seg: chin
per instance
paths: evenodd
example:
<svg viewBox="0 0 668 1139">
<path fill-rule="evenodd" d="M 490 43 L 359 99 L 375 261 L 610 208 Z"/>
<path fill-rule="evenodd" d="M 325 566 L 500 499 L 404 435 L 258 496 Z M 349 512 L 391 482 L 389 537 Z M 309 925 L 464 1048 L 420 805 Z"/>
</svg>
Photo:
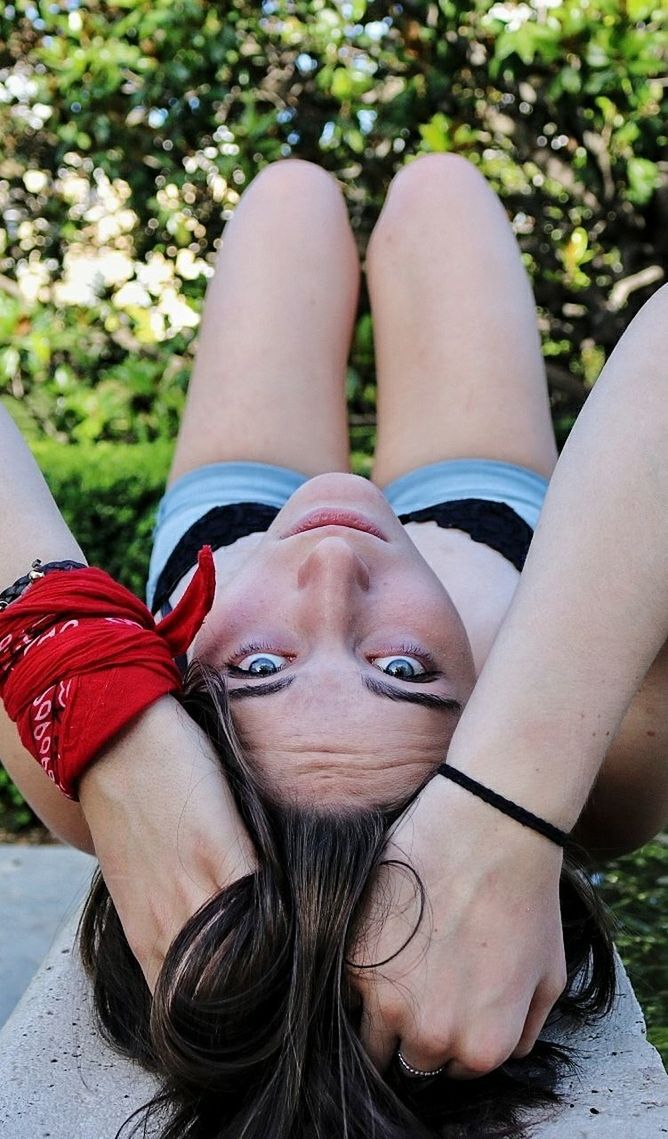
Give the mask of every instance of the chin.
<svg viewBox="0 0 668 1139">
<path fill-rule="evenodd" d="M 328 472 L 314 476 L 294 494 L 298 494 L 308 488 L 311 494 L 317 491 L 318 495 L 326 496 L 333 495 L 345 495 L 347 502 L 352 494 L 355 498 L 363 494 L 367 499 L 386 501 L 380 489 L 367 478 L 348 472 Z"/>
</svg>

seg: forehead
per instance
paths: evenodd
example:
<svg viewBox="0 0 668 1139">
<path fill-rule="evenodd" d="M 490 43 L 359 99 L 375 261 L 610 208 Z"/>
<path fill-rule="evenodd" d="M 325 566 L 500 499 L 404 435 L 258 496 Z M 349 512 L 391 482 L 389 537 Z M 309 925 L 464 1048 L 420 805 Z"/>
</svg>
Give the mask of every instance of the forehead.
<svg viewBox="0 0 668 1139">
<path fill-rule="evenodd" d="M 280 798 L 333 804 L 352 802 L 365 805 L 386 805 L 416 792 L 444 759 L 459 715 L 394 701 L 375 695 L 364 688 L 358 675 L 342 676 L 322 685 L 304 671 L 290 687 L 270 696 L 251 698 L 232 705 L 232 714 L 242 745 L 269 785 Z"/>
</svg>

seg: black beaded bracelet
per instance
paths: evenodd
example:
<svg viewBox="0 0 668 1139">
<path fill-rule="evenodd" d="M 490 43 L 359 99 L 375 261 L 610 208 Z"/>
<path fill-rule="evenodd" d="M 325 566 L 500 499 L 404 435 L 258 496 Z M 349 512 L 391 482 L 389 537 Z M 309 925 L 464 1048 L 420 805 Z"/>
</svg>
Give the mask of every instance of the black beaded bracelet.
<svg viewBox="0 0 668 1139">
<path fill-rule="evenodd" d="M 0 593 L 0 611 L 5 609 L 10 603 L 18 599 L 31 584 L 53 571 L 87 568 L 85 563 L 68 560 L 43 564 L 40 559 L 35 559 L 29 572 L 16 580 L 13 584 Z"/>
<path fill-rule="evenodd" d="M 569 837 L 567 833 L 483 785 L 449 764 L 445 763 L 438 768 L 438 773 L 451 780 L 523 825 L 536 831 L 563 848 Z"/>
</svg>

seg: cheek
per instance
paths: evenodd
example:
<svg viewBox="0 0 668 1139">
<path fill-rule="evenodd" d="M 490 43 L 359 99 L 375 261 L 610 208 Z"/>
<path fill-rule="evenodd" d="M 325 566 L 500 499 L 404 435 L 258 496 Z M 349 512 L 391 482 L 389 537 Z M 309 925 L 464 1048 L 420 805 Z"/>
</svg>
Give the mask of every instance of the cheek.
<svg viewBox="0 0 668 1139">
<path fill-rule="evenodd" d="M 235 603 L 234 598 L 217 589 L 212 608 L 191 646 L 189 656 L 194 657 L 214 666 L 218 666 L 224 662 L 217 657 L 217 652 L 230 650 L 233 640 L 237 640 L 238 632 L 244 623 L 241 606 Z M 234 614 L 234 620 L 229 619 Z"/>
<path fill-rule="evenodd" d="M 413 603 L 413 616 L 428 644 L 432 645 L 448 663 L 450 674 L 457 682 L 459 700 L 466 700 L 470 695 L 476 680 L 475 666 L 471 644 L 466 629 L 458 611 L 444 587 L 425 582 L 422 592 L 416 593 Z"/>
<path fill-rule="evenodd" d="M 280 629 L 291 625 L 286 602 L 286 591 L 269 573 L 259 576 L 239 573 L 227 581 L 218 580 L 213 606 L 188 653 L 188 659 L 198 658 L 215 667 L 220 667 L 244 641 L 260 639 L 276 643 L 277 647 L 284 647 L 285 634 L 278 635 Z"/>
<path fill-rule="evenodd" d="M 454 640 L 459 640 L 464 632 L 460 617 L 448 593 L 439 581 L 415 573 L 411 579 L 405 579 L 388 589 L 388 608 L 392 609 L 395 618 L 404 621 L 408 621 L 415 631 L 432 644 L 444 648 Z"/>
<path fill-rule="evenodd" d="M 217 590 L 212 612 L 220 615 L 221 622 L 226 619 L 229 629 L 235 633 L 254 625 L 258 625 L 258 631 L 262 632 L 262 626 L 274 616 L 280 616 L 281 612 L 286 609 L 287 590 L 280 577 L 268 570 L 260 574 L 256 573 L 250 574 L 246 573 L 242 570 L 228 581 L 222 580 Z"/>
</svg>

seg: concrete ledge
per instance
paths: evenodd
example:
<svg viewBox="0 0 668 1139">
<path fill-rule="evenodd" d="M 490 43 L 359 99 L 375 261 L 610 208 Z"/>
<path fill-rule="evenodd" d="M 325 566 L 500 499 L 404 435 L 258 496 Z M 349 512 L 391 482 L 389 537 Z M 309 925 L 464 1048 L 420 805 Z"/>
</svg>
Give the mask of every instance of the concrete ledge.
<svg viewBox="0 0 668 1139">
<path fill-rule="evenodd" d="M 90 995 L 73 943 L 78 913 L 62 928 L 44 962 L 0 1034 L 0 1133 L 4 1139 L 112 1139 L 133 1110 L 145 1103 L 158 1088 L 151 1076 L 104 1045 L 93 1026 Z M 668 1132 L 668 1079 L 657 1053 L 646 1040 L 642 1014 L 620 962 L 617 1003 L 611 1015 L 597 1027 L 582 1031 L 562 1030 L 558 1037 L 581 1050 L 581 1074 L 565 1087 L 566 1105 L 548 1118 L 545 1114 L 528 1129 L 531 1139 L 658 1139 Z M 159 1132 L 147 1130 L 146 1139 L 155 1139 Z"/>
<path fill-rule="evenodd" d="M 576 1029 L 566 1024 L 550 1031 L 551 1038 L 577 1048 L 578 1073 L 564 1082 L 561 1089 L 566 1101 L 554 1116 L 529 1132 L 531 1139 L 657 1139 L 668 1134 L 668 1078 L 657 1050 L 647 1041 L 644 1017 L 621 961 L 617 957 L 617 993 L 615 1005 L 606 1019 L 590 1027 Z"/>
<path fill-rule="evenodd" d="M 94 1025 L 89 987 L 73 945 L 79 913 L 74 913 L 55 939 L 45 961 L 0 1033 L 0 1135 L 5 1139 L 112 1139 L 130 1114 L 159 1090 L 157 1085 L 145 1070 L 112 1051 L 101 1039 Z M 147 1132 L 147 1139 L 159 1133 Z"/>
<path fill-rule="evenodd" d="M 97 860 L 82 852 L 61 844 L 29 845 L 0 844 L 0 1029 L 29 984 L 51 946 L 54 936 L 66 918 L 85 896 L 93 870 L 97 867 Z"/>
</svg>

